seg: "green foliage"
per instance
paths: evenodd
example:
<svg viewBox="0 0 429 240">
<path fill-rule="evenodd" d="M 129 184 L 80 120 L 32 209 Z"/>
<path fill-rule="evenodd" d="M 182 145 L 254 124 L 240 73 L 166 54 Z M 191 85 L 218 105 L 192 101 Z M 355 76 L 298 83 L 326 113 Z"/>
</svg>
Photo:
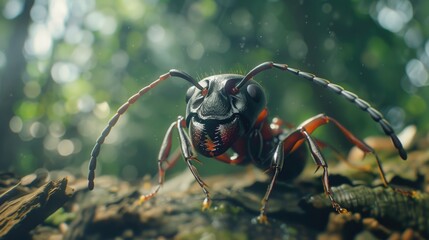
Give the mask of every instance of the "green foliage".
<svg viewBox="0 0 429 240">
<path fill-rule="evenodd" d="M 14 127 L 15 159 L 25 159 L 32 162 L 30 167 L 67 168 L 71 171 L 85 175 L 90 151 L 101 130 L 118 107 L 141 88 L 172 68 L 181 69 L 199 79 L 212 74 L 231 72 L 244 74 L 259 63 L 270 60 L 288 64 L 292 67 L 315 73 L 356 93 L 380 109 L 398 130 L 409 124 L 417 124 L 420 132 L 429 130 L 428 104 L 429 30 L 425 27 L 427 2 L 391 1 L 338 1 L 334 3 L 323 1 L 226 1 L 222 0 L 182 1 L 140 1 L 136 0 L 110 1 L 52 1 L 35 1 L 31 13 L 27 39 L 23 49 L 25 61 L 16 63 L 26 67 L 19 80 L 24 86 L 17 96 L 12 107 L 13 115 L 0 124 L 23 123 Z M 173 78 L 163 83 L 141 98 L 119 122 L 103 145 L 98 170 L 104 173 L 117 174 L 132 180 L 146 174 L 155 172 L 157 152 L 167 127 L 180 115 L 185 115 L 184 98 L 188 84 Z M 267 89 L 269 113 L 297 125 L 302 121 L 322 111 L 336 118 L 360 137 L 383 134 L 367 115 L 340 98 L 291 75 L 278 71 L 262 73 L 256 79 Z M 10 4 L 18 1 L 11 0 L 0 4 L 4 14 L 0 20 L 0 70 L 4 79 L 10 72 L 1 61 L 1 56 L 5 55 L 9 40 L 15 37 L 12 25 L 16 19 L 6 17 L 11 15 Z M 317 136 L 347 151 L 348 145 L 341 145 L 345 139 L 330 128 L 318 130 Z M 33 170 L 22 160 L 2 164 L 3 169 Z M 6 56 L 8 61 L 13 61 L 13 56 Z"/>
<path fill-rule="evenodd" d="M 74 213 L 67 212 L 63 209 L 65 208 L 60 208 L 56 211 L 45 220 L 45 222 L 54 226 L 58 226 L 62 223 L 69 222 L 75 219 L 76 217 Z"/>
</svg>

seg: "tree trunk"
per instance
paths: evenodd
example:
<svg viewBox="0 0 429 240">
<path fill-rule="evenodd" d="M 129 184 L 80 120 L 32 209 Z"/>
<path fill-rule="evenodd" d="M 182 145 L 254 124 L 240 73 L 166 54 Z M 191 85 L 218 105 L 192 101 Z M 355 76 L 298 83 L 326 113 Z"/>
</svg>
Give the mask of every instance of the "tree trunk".
<svg viewBox="0 0 429 240">
<path fill-rule="evenodd" d="M 0 154 L 1 158 L 0 165 L 0 169 L 5 169 L 9 168 L 12 162 L 16 160 L 17 156 L 16 142 L 20 140 L 17 135 L 11 132 L 9 125 L 10 120 L 14 115 L 14 108 L 16 104 L 23 96 L 22 92 L 23 86 L 22 76 L 26 66 L 26 61 L 23 52 L 23 48 L 28 35 L 28 27 L 31 22 L 30 11 L 34 3 L 34 0 L 24 1 L 23 12 L 12 21 L 12 33 L 9 40 L 9 44 L 5 51 L 6 61 L 6 65 L 0 77 Z"/>
</svg>

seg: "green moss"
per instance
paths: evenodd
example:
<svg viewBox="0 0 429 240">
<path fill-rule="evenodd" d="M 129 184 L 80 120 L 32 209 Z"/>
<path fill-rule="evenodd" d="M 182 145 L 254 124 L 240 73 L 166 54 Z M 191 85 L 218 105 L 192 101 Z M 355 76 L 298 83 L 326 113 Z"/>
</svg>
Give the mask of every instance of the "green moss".
<svg viewBox="0 0 429 240">
<path fill-rule="evenodd" d="M 65 208 L 60 208 L 56 211 L 45 220 L 45 223 L 57 226 L 62 223 L 71 221 L 72 220 L 75 218 L 75 214 L 73 213 L 67 212 L 63 209 Z"/>
<path fill-rule="evenodd" d="M 208 211 L 209 213 L 214 214 L 222 214 L 236 215 L 240 214 L 243 210 L 241 207 L 235 206 L 230 204 L 224 203 L 221 202 L 221 203 L 211 207 Z"/>
</svg>

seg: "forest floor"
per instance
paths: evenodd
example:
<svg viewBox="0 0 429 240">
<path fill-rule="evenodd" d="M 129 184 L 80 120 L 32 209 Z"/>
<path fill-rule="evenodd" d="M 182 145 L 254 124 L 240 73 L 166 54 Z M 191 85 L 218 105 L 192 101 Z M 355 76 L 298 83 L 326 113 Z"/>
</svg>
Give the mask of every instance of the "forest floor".
<svg viewBox="0 0 429 240">
<path fill-rule="evenodd" d="M 264 173 L 250 166 L 240 173 L 205 177 L 212 199 L 212 206 L 203 212 L 201 208 L 204 195 L 190 172 L 185 171 L 167 180 L 157 196 L 140 204 L 139 199 L 142 193 L 147 193 L 154 187 L 150 178 L 137 183 L 130 183 L 111 176 L 97 176 L 96 189 L 88 192 L 86 179 L 73 176 L 69 173 L 40 171 L 20 179 L 9 172 L 0 175 L 0 239 L 137 239 L 303 239 L 424 239 L 429 237 L 429 137 L 405 132 L 401 139 L 408 150 L 409 156 L 407 161 L 401 160 L 390 146 L 389 139 L 376 137 L 365 140 L 379 151 L 390 187 L 382 187 L 373 156 L 366 156 L 363 161 L 358 151 L 352 149 L 346 161 L 333 161 L 329 166 L 331 184 L 336 200 L 349 212 L 340 214 L 333 209 L 329 200 L 324 193 L 319 172 L 314 174 L 315 166 L 309 163 L 300 177 L 289 183 L 277 182 L 270 198 L 267 213 L 269 223 L 261 224 L 257 222 L 261 200 L 266 191 L 269 180 Z"/>
</svg>

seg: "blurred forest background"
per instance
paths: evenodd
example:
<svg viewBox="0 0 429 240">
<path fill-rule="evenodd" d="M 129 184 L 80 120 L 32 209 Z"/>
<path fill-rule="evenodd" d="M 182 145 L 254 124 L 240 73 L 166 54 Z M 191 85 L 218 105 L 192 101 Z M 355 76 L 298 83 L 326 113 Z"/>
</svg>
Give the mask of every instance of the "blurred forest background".
<svg viewBox="0 0 429 240">
<path fill-rule="evenodd" d="M 210 0 L 192 1 L 136 0 L 107 1 L 95 0 L 4 0 L 0 5 L 0 171 L 12 171 L 21 175 L 43 168 L 50 170 L 63 169 L 79 176 L 86 175 L 89 155 L 95 141 L 109 119 L 120 105 L 141 88 L 172 68 L 183 70 L 198 79 L 218 73 L 245 73 L 260 63 L 267 61 L 286 63 L 295 68 L 314 73 L 354 92 L 380 110 L 398 131 L 408 124 L 417 124 L 419 133 L 424 134 L 429 130 L 429 98 L 429 1 L 388 0 L 338 1 L 246 1 Z M 155 174 L 157 165 L 156 157 L 167 127 L 180 115 L 185 115 L 185 93 L 190 84 L 172 77 L 141 98 L 120 120 L 102 147 L 97 174 L 115 174 L 127 180 L 135 180 L 146 174 Z M 271 117 L 278 116 L 290 123 L 296 124 L 323 111 L 337 119 L 358 136 L 383 135 L 382 131 L 368 115 L 338 96 L 288 73 L 275 70 L 261 73 L 256 78 L 266 89 Z M 335 128 L 325 127 L 315 132 L 316 136 L 334 145 L 346 153 L 350 147 Z M 216 168 L 235 168 L 203 159 L 205 167 L 200 167 L 201 171 L 222 172 Z"/>
</svg>

